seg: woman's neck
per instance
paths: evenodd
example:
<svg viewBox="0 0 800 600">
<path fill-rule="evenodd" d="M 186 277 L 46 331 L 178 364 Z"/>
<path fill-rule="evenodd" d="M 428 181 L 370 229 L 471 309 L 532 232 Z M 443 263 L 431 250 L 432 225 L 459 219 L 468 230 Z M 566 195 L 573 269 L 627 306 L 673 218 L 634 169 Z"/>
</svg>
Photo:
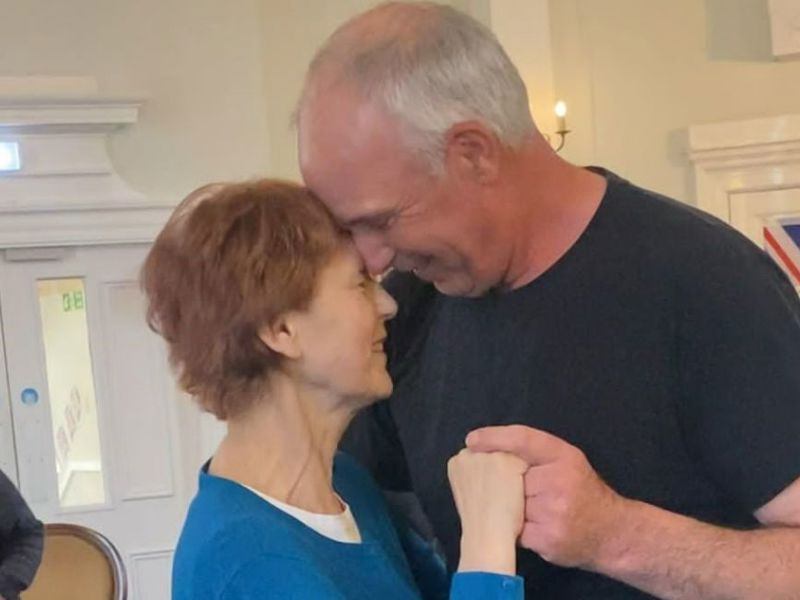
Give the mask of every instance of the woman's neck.
<svg viewBox="0 0 800 600">
<path fill-rule="evenodd" d="M 332 479 L 333 460 L 340 440 L 355 411 L 345 403 L 315 390 L 304 389 L 286 376 L 277 375 L 272 382 L 268 393 L 251 409 L 228 422 L 228 431 L 211 462 L 210 470 L 212 474 L 238 482 L 283 502 L 311 512 L 333 514 L 341 512 L 342 506 L 333 488 Z"/>
</svg>

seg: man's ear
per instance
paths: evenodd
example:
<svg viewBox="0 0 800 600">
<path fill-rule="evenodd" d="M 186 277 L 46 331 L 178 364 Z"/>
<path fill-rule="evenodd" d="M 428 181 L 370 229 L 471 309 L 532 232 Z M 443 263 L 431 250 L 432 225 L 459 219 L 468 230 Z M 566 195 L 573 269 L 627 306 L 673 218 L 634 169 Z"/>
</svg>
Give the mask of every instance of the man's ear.
<svg viewBox="0 0 800 600">
<path fill-rule="evenodd" d="M 449 172 L 457 174 L 461 177 L 467 177 L 479 183 L 491 183 L 498 177 L 502 152 L 502 144 L 494 132 L 478 121 L 465 121 L 457 124 L 450 128 L 446 135 L 446 142 L 445 159 Z"/>
<path fill-rule="evenodd" d="M 258 332 L 258 336 L 264 344 L 274 352 L 289 359 L 295 359 L 300 358 L 302 352 L 298 334 L 298 329 L 296 321 L 296 315 L 291 313 L 280 317 L 273 322 L 261 327 Z"/>
</svg>

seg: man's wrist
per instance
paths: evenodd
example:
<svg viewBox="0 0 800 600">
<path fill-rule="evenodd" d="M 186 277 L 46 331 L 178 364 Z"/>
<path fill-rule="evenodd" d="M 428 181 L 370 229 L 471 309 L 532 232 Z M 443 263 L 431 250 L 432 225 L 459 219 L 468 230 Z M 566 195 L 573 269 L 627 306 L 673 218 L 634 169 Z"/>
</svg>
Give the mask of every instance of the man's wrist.
<svg viewBox="0 0 800 600">
<path fill-rule="evenodd" d="M 590 561 L 584 568 L 613 577 L 627 570 L 631 566 L 632 556 L 636 551 L 636 540 L 645 533 L 652 506 L 642 502 L 619 497 L 614 510 L 610 515 L 601 535 L 594 555 Z"/>
</svg>

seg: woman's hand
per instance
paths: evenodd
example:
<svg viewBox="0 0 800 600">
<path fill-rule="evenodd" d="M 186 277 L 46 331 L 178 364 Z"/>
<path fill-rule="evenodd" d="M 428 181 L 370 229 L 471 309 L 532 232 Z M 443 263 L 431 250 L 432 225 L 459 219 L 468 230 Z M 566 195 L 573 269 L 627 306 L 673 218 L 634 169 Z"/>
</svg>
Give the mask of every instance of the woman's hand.
<svg viewBox="0 0 800 600">
<path fill-rule="evenodd" d="M 528 468 L 527 463 L 515 456 L 503 452 L 477 453 L 464 449 L 448 462 L 448 474 L 455 501 L 461 520 L 462 529 L 460 571 L 481 571 L 507 574 L 512 575 L 516 573 L 516 542 L 522 530 L 524 519 L 524 475 Z"/>
</svg>

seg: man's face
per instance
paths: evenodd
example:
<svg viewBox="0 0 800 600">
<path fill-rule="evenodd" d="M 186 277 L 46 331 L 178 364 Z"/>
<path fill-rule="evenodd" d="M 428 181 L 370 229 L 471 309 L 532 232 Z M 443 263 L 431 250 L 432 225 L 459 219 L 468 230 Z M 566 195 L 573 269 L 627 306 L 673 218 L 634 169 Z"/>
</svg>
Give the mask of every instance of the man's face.
<svg viewBox="0 0 800 600">
<path fill-rule="evenodd" d="M 378 108 L 343 91 L 336 91 L 311 101 L 301 115 L 299 126 L 300 167 L 306 184 L 328 207 L 342 226 L 350 232 L 369 272 L 378 275 L 391 267 L 404 271 L 413 271 L 422 279 L 432 282 L 442 293 L 459 296 L 478 296 L 497 282 L 488 282 L 480 273 L 482 228 L 481 205 L 477 198 L 470 198 L 475 192 L 447 172 L 434 178 L 420 160 L 410 152 L 397 122 Z"/>
</svg>

